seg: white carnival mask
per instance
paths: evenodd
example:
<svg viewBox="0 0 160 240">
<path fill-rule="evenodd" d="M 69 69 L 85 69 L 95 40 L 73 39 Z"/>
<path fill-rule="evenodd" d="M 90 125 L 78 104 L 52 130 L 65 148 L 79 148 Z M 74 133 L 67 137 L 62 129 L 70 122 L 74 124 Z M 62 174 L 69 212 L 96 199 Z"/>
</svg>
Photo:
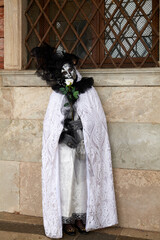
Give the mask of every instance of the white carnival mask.
<svg viewBox="0 0 160 240">
<path fill-rule="evenodd" d="M 62 67 L 61 72 L 64 78 L 67 79 L 71 79 L 75 80 L 77 76 L 76 73 L 76 69 L 74 67 L 67 63 L 65 63 Z"/>
</svg>

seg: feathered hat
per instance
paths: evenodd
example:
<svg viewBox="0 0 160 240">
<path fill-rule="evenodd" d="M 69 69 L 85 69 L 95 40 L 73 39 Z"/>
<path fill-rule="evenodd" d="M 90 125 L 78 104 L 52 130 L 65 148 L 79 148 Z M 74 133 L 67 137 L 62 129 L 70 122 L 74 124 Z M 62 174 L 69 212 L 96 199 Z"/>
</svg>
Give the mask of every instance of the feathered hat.
<svg viewBox="0 0 160 240">
<path fill-rule="evenodd" d="M 62 66 L 66 63 L 68 63 L 72 66 L 78 65 L 77 64 L 79 59 L 76 55 L 58 51 L 53 47 L 52 47 L 46 43 L 43 43 L 40 47 L 36 47 L 32 49 L 31 54 L 31 56 L 35 57 L 37 64 L 36 69 L 37 67 L 37 72 L 36 70 L 37 75 L 47 82 L 48 85 L 52 87 L 53 90 L 59 89 L 60 87 L 64 86 L 64 82 L 65 80 L 61 73 Z"/>
</svg>

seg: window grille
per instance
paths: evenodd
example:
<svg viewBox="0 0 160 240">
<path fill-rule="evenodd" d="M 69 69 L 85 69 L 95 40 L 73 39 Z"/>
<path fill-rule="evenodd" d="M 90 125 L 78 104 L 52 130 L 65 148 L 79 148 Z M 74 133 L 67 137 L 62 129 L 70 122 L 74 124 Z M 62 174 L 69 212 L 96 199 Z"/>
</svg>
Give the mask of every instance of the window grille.
<svg viewBox="0 0 160 240">
<path fill-rule="evenodd" d="M 29 0 L 25 13 L 28 23 L 28 33 L 26 37 L 25 42 L 28 53 L 28 62 L 26 68 L 34 68 L 34 62 L 29 53 L 33 47 L 40 46 L 42 42 L 46 42 L 55 47 L 61 50 L 76 54 L 80 57 L 80 68 L 104 68 L 108 67 L 112 68 L 127 67 L 154 67 L 158 66 L 159 54 L 159 0 L 80 0 Z"/>
</svg>

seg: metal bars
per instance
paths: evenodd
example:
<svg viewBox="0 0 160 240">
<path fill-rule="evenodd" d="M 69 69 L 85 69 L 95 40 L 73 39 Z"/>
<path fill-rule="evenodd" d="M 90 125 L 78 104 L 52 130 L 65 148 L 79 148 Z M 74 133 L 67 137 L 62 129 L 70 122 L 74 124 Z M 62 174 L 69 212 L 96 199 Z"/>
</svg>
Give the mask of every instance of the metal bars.
<svg viewBox="0 0 160 240">
<path fill-rule="evenodd" d="M 30 55 L 31 49 L 36 46 L 40 46 L 43 42 L 47 42 L 53 46 L 61 50 L 76 54 L 80 57 L 80 68 L 104 68 L 108 67 L 112 68 L 129 67 L 154 67 L 158 66 L 159 54 L 159 0 L 80 0 L 29 0 L 25 13 L 28 23 L 28 33 L 25 40 L 25 44 L 28 52 L 28 63 L 26 68 L 34 68 L 33 60 Z"/>
</svg>

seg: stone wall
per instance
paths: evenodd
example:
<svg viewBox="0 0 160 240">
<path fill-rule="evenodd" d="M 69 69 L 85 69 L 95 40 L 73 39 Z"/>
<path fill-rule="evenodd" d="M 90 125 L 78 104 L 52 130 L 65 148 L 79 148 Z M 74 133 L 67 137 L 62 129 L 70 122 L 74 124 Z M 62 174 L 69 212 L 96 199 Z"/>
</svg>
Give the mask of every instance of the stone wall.
<svg viewBox="0 0 160 240">
<path fill-rule="evenodd" d="M 112 156 L 116 196 L 119 220 L 119 226 L 129 228 L 135 228 L 156 231 L 160 231 L 160 206 L 159 202 L 160 198 L 160 106 L 160 69 L 145 69 L 125 70 L 121 69 L 111 70 L 88 70 L 81 72 L 85 76 L 93 76 L 95 80 L 95 85 L 102 102 L 107 119 L 112 152 Z M 0 211 L 15 212 L 22 214 L 38 216 L 42 216 L 41 193 L 41 148 L 42 126 L 44 116 L 51 91 L 44 83 L 35 76 L 33 71 L 22 71 L 10 72 L 5 71 L 1 73 L 0 106 L 0 128 L 1 132 L 0 139 Z"/>
</svg>

